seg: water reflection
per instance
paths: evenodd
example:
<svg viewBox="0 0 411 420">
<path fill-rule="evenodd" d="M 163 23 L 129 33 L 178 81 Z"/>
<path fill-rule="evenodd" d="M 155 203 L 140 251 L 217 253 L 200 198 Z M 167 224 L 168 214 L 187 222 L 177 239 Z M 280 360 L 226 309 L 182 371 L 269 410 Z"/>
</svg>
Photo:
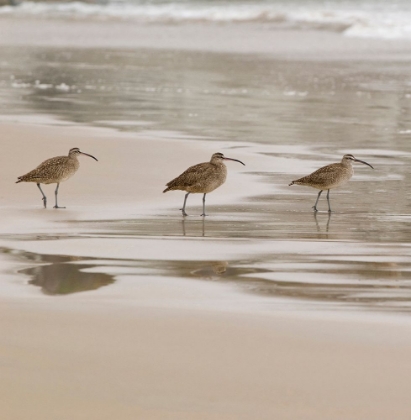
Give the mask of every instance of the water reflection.
<svg viewBox="0 0 411 420">
<path fill-rule="evenodd" d="M 201 267 L 190 272 L 192 275 L 201 277 L 202 278 L 212 279 L 216 278 L 218 279 L 225 275 L 230 273 L 229 263 L 226 261 L 218 261 L 214 262 L 208 262 Z"/>
<path fill-rule="evenodd" d="M 185 236 L 200 236 L 204 237 L 205 235 L 205 217 L 202 217 L 200 221 L 196 220 L 189 221 L 188 222 L 186 217 L 182 217 L 182 235 Z M 188 235 L 187 233 L 186 224 L 188 228 Z"/>
<path fill-rule="evenodd" d="M 329 231 L 330 224 L 331 218 L 331 213 L 329 212 L 326 213 L 327 217 L 327 221 L 325 225 L 325 227 L 321 228 L 319 223 L 318 220 L 318 212 L 313 212 L 315 222 L 318 234 L 319 233 L 324 233 L 324 230 L 327 234 Z M 324 238 L 328 239 L 328 235 L 324 235 Z M 319 216 L 322 217 L 322 216 L 323 215 Z"/>
<path fill-rule="evenodd" d="M 164 261 L 148 262 L 136 261 L 136 265 L 155 267 L 165 276 L 198 279 L 208 281 L 231 282 L 247 292 L 279 298 L 290 298 L 299 301 L 310 302 L 314 305 L 320 303 L 340 303 L 387 311 L 411 311 L 411 275 L 409 271 L 409 264 L 400 264 L 392 262 L 362 261 L 356 261 L 357 256 L 347 260 L 330 259 L 319 256 L 305 255 L 294 253 L 269 255 L 246 260 L 218 261 Z M 341 306 L 332 306 L 336 309 L 341 309 Z"/>
<path fill-rule="evenodd" d="M 83 271 L 94 266 L 91 264 L 73 264 L 73 262 L 82 260 L 82 258 L 61 256 L 34 254 L 24 252 L 23 254 L 26 259 L 32 260 L 44 264 L 18 271 L 31 277 L 28 283 L 40 287 L 43 293 L 49 295 L 63 295 L 93 290 L 113 283 L 115 279 L 111 276 L 103 273 L 93 273 Z"/>
<path fill-rule="evenodd" d="M 315 305 L 321 302 L 340 303 L 387 311 L 411 311 L 411 270 L 410 263 L 397 261 L 398 251 L 392 250 L 392 258 L 384 253 L 385 260 L 381 262 L 379 256 L 374 253 L 372 259 L 366 248 L 361 252 L 346 253 L 346 246 L 340 254 L 336 252 L 332 253 L 321 245 L 318 249 L 318 254 L 301 252 L 292 248 L 286 249 L 281 245 L 266 255 L 260 255 L 245 259 L 221 260 L 208 261 L 204 260 L 104 260 L 105 271 L 118 272 L 135 280 L 149 282 L 151 275 L 173 279 L 177 277 L 205 281 L 229 282 L 247 292 L 280 298 L 285 297 L 294 299 L 296 304 L 301 300 Z M 50 295 L 61 295 L 98 289 L 114 282 L 114 275 L 86 272 L 84 270 L 95 267 L 94 259 L 62 256 L 44 255 L 4 249 L 0 251 L 34 262 L 36 266 L 19 271 L 31 277 L 30 284 L 40 287 L 43 293 Z M 342 306 L 332 306 L 341 310 Z M 129 291 L 125 289 L 124 293 L 128 295 Z"/>
<path fill-rule="evenodd" d="M 313 211 L 307 210 L 299 204 L 305 211 L 279 211 L 272 208 L 271 202 L 266 203 L 261 200 L 256 203 L 259 212 L 258 217 L 252 217 L 248 214 L 238 216 L 237 207 L 229 205 L 220 208 L 218 217 L 209 216 L 204 219 L 199 217 L 185 217 L 177 216 L 120 220 L 75 221 L 76 225 L 88 232 L 97 234 L 131 236 L 157 237 L 184 236 L 190 237 L 229 238 L 284 240 L 306 240 L 331 239 L 335 241 L 348 241 L 374 243 L 409 243 L 410 217 L 399 215 L 387 216 L 377 213 L 356 212 L 350 210 L 345 213 L 334 213 L 330 215 L 326 212 L 315 215 Z M 291 208 L 296 196 L 290 196 L 291 205 L 287 203 Z"/>
</svg>

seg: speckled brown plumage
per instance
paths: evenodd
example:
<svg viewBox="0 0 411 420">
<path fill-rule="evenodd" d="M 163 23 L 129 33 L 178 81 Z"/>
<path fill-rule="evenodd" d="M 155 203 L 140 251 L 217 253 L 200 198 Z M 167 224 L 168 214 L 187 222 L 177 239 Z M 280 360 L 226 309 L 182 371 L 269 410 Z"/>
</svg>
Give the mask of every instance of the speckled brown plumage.
<svg viewBox="0 0 411 420">
<path fill-rule="evenodd" d="M 187 192 L 182 210 L 183 215 L 186 216 L 185 207 L 187 198 L 190 193 L 203 193 L 203 212 L 202 216 L 205 216 L 205 195 L 213 191 L 225 182 L 227 175 L 227 169 L 223 161 L 228 160 L 236 161 L 244 165 L 244 163 L 238 160 L 224 157 L 223 153 L 216 153 L 212 155 L 210 162 L 201 163 L 190 167 L 179 176 L 166 184 L 167 188 L 163 192 L 163 193 L 174 190 L 181 190 Z"/>
<path fill-rule="evenodd" d="M 207 193 L 211 192 L 220 186 L 225 182 L 227 175 L 227 169 L 224 163 L 220 160 L 214 159 L 214 163 L 213 161 L 201 163 L 190 167 L 180 175 L 165 185 L 168 187 L 163 192 L 174 190 L 181 190 L 193 193 Z"/>
<path fill-rule="evenodd" d="M 41 163 L 38 167 L 24 175 L 19 177 L 17 182 L 32 182 L 45 184 L 58 183 L 65 181 L 73 175 L 78 169 L 80 164 L 76 155 L 68 156 L 60 156 L 48 159 Z"/>
<path fill-rule="evenodd" d="M 329 208 L 329 213 L 331 210 L 329 199 L 329 191 L 345 183 L 350 180 L 354 173 L 352 162 L 359 162 L 374 168 L 369 164 L 361 160 L 357 159 L 351 154 L 344 155 L 340 163 L 336 163 L 325 166 L 308 175 L 293 181 L 289 185 L 298 185 L 309 186 L 320 190 L 315 204 L 313 208 L 317 212 L 317 204 L 323 190 L 328 190 L 327 197 Z"/>
<path fill-rule="evenodd" d="M 20 176 L 16 182 L 16 183 L 25 182 L 35 182 L 42 193 L 44 206 L 46 209 L 47 199 L 42 190 L 40 184 L 46 184 L 57 183 L 55 194 L 56 202 L 54 208 L 58 208 L 57 199 L 59 184 L 65 181 L 75 174 L 80 165 L 77 156 L 81 154 L 85 155 L 97 160 L 94 156 L 82 152 L 77 148 L 72 148 L 69 152 L 68 156 L 59 156 L 52 158 L 46 160 L 33 170 L 24 175 Z"/>
<path fill-rule="evenodd" d="M 353 174 L 353 170 L 352 165 L 347 165 L 345 166 L 341 163 L 335 163 L 323 167 L 317 170 L 311 174 L 303 177 L 292 182 L 290 185 L 296 184 L 299 185 L 310 186 L 321 190 L 334 188 L 349 180 Z"/>
</svg>

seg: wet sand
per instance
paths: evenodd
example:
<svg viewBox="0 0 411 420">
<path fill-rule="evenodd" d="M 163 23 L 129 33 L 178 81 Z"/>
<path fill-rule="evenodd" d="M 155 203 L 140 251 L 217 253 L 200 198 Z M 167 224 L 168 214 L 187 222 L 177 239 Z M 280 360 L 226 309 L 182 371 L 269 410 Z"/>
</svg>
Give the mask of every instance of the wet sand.
<svg viewBox="0 0 411 420">
<path fill-rule="evenodd" d="M 186 28 L 166 27 L 175 37 L 165 36 L 156 25 L 132 29 L 146 33 L 147 38 L 128 38 L 129 25 L 113 40 L 112 49 L 89 51 L 76 38 L 48 38 L 54 22 L 29 22 L 40 29 L 23 49 L 17 28 L 29 28 L 24 21 L 5 20 L 8 35 L 0 40 L 5 57 L 0 68 L 2 146 L 7 151 L 1 165 L 0 193 L 1 330 L 0 350 L 5 360 L 0 383 L 3 416 L 15 419 L 194 419 L 409 419 L 410 329 L 409 162 L 411 154 L 408 129 L 409 87 L 407 76 L 409 44 L 344 40 L 338 34 L 314 33 L 313 38 L 326 40 L 322 54 L 306 48 L 296 49 L 298 34 L 289 32 L 287 56 L 283 47 L 259 43 L 266 33 L 259 29 L 247 47 L 238 42 L 215 44 L 203 33 L 214 33 L 215 28 L 201 26 L 191 48 Z M 230 162 L 227 183 L 207 197 L 208 218 L 201 218 L 201 195 L 189 197 L 186 220 L 180 214 L 183 192 L 161 193 L 165 183 L 192 164 L 206 160 L 217 150 L 245 162 L 246 167 Z M 15 179 L 49 157 L 66 153 L 73 146 L 98 157 L 99 162 L 83 157 L 78 174 L 60 187 L 59 200 L 66 210 L 44 209 L 35 184 L 14 184 Z M 338 159 L 348 151 L 376 166 L 375 172 L 361 165 L 348 185 L 330 194 L 335 212 L 329 217 L 324 199 L 316 216 L 311 210 L 317 191 L 286 185 L 294 178 Z M 97 29 L 104 24 L 95 22 L 88 28 L 101 38 L 86 38 L 100 48 L 106 40 Z M 79 21 L 59 24 L 64 36 L 78 33 Z M 218 33 L 234 35 L 239 28 L 218 27 Z M 44 187 L 52 206 L 54 186 Z M 347 49 L 346 61 L 340 59 L 338 48 Z M 63 52 L 54 48 L 64 42 L 68 49 Z M 151 48 L 129 52 L 129 46 Z M 336 54 L 323 61 L 334 45 Z M 367 49 L 367 61 L 358 60 Z"/>
</svg>

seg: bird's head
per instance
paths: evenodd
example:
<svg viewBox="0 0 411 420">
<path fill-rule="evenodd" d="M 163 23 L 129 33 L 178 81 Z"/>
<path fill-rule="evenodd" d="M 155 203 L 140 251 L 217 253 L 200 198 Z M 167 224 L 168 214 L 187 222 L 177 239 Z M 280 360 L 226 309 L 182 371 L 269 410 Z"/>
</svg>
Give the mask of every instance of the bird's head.
<svg viewBox="0 0 411 420">
<path fill-rule="evenodd" d="M 95 157 L 89 154 L 82 152 L 81 152 L 79 148 L 75 147 L 76 148 L 71 148 L 69 151 L 69 157 L 77 157 L 79 155 L 85 155 L 90 157 L 97 161 L 99 161 Z"/>
<path fill-rule="evenodd" d="M 239 160 L 231 158 L 226 157 L 221 153 L 214 153 L 211 158 L 211 163 L 221 163 L 225 160 L 229 160 L 238 162 L 245 166 L 245 164 Z"/>
<path fill-rule="evenodd" d="M 351 154 L 345 154 L 342 159 L 342 163 L 351 164 L 354 162 L 358 162 L 367 165 L 373 169 L 374 169 L 373 166 L 364 161 L 360 160 L 356 158 Z"/>
</svg>

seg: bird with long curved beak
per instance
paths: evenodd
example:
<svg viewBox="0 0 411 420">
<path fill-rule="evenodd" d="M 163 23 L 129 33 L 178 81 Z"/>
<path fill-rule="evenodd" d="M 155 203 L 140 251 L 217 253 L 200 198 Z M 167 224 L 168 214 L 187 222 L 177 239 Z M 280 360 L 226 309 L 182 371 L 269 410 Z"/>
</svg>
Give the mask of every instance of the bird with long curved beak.
<svg viewBox="0 0 411 420">
<path fill-rule="evenodd" d="M 320 197 L 323 190 L 328 190 L 327 194 L 327 198 L 329 210 L 327 211 L 331 212 L 330 202 L 329 198 L 330 190 L 343 184 L 350 180 L 354 173 L 352 162 L 358 162 L 367 165 L 373 169 L 373 166 L 366 162 L 356 158 L 351 154 L 345 154 L 340 163 L 336 163 L 325 166 L 308 175 L 296 180 L 292 181 L 289 186 L 296 184 L 296 185 L 309 186 L 320 190 L 318 194 L 317 199 L 313 208 L 316 213 L 318 211 L 317 206 Z"/>
<path fill-rule="evenodd" d="M 55 192 L 55 204 L 54 208 L 65 208 L 58 206 L 58 194 L 59 184 L 73 176 L 78 169 L 80 164 L 78 160 L 78 155 L 83 155 L 88 156 L 97 161 L 97 158 L 87 153 L 81 152 L 79 148 L 76 147 L 69 150 L 68 156 L 59 156 L 48 159 L 41 163 L 38 167 L 24 175 L 20 176 L 16 182 L 16 183 L 25 182 L 35 182 L 41 193 L 43 202 L 45 209 L 47 206 L 47 198 L 41 188 L 40 184 L 47 184 L 58 183 Z"/>
<path fill-rule="evenodd" d="M 203 193 L 203 212 L 200 216 L 206 216 L 205 209 L 205 200 L 206 194 L 213 191 L 225 182 L 227 175 L 227 169 L 224 163 L 225 160 L 228 160 L 238 162 L 245 166 L 245 164 L 239 160 L 226 157 L 221 153 L 214 153 L 212 156 L 210 161 L 198 164 L 190 167 L 179 176 L 166 184 L 167 188 L 163 192 L 163 193 L 174 190 L 180 190 L 188 192 L 185 196 L 182 211 L 183 216 L 187 216 L 185 210 L 187 198 L 190 193 Z"/>
</svg>

